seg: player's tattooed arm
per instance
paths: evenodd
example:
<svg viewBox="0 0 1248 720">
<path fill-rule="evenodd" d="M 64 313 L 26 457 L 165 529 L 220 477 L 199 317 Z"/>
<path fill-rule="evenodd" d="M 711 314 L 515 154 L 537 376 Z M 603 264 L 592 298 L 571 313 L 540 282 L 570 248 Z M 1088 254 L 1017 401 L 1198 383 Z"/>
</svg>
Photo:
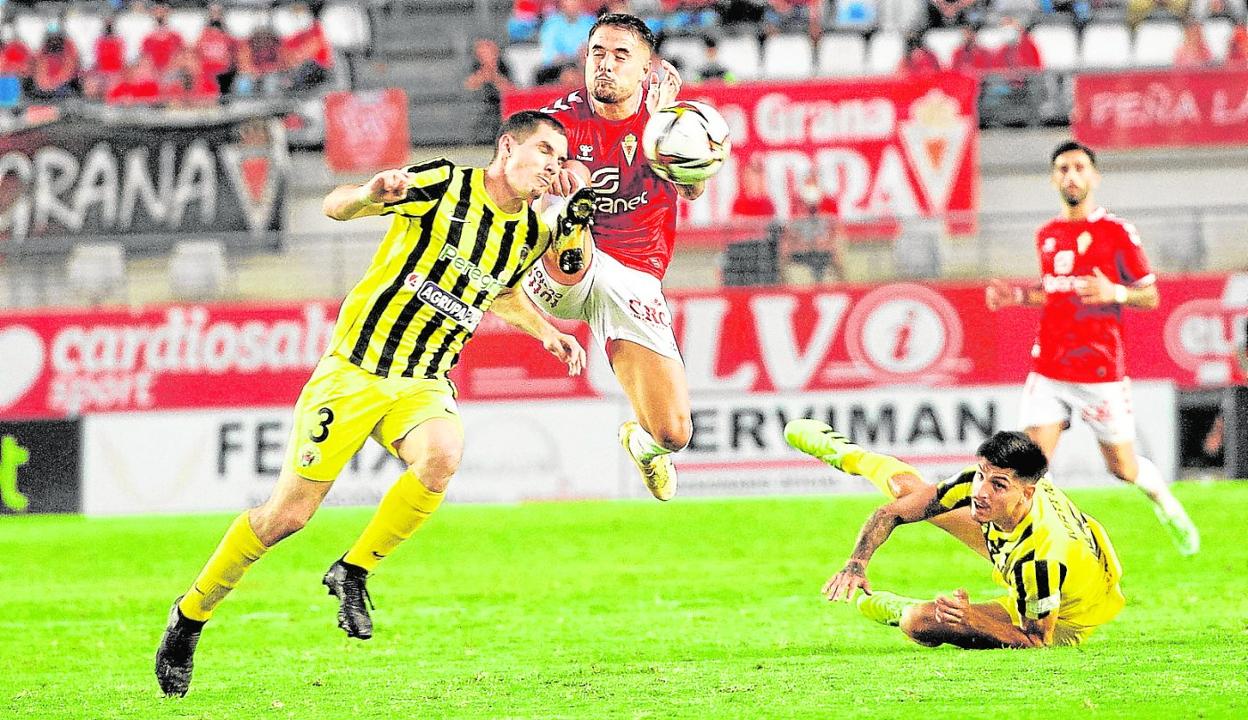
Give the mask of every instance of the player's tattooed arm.
<svg viewBox="0 0 1248 720">
<path fill-rule="evenodd" d="M 518 329 L 533 337 L 543 344 L 544 348 L 567 366 L 569 376 L 579 375 L 585 367 L 586 353 L 575 337 L 561 332 L 546 319 L 522 290 L 515 288 L 504 288 L 498 295 L 490 307 L 490 311 Z"/>
<path fill-rule="evenodd" d="M 1013 285 L 1002 280 L 994 278 L 990 280 L 985 292 L 985 299 L 988 309 L 994 311 L 1005 307 L 1016 306 L 1039 306 L 1044 304 L 1045 296 L 1043 289 L 1039 284 L 1027 285 Z"/>
<path fill-rule="evenodd" d="M 1116 304 L 1150 310 L 1159 306 L 1160 296 L 1154 282 L 1140 287 L 1132 287 L 1114 283 L 1099 268 L 1094 266 L 1092 275 L 1078 277 L 1075 286 L 1076 293 L 1084 304 L 1095 305 Z"/>
<path fill-rule="evenodd" d="M 399 202 L 405 198 L 409 187 L 409 175 L 405 170 L 393 169 L 380 172 L 363 185 L 342 185 L 337 187 L 324 198 L 322 207 L 324 214 L 333 219 L 343 221 L 363 217 L 380 215 L 385 208 L 385 204 Z"/>
<path fill-rule="evenodd" d="M 851 601 L 858 588 L 870 593 L 870 588 L 866 576 L 866 568 L 875 551 L 885 542 L 897 526 L 925 520 L 949 511 L 939 502 L 936 485 L 925 485 L 918 489 L 877 509 L 862 527 L 850 557 L 843 568 L 824 585 L 823 592 L 828 599 Z"/>
</svg>

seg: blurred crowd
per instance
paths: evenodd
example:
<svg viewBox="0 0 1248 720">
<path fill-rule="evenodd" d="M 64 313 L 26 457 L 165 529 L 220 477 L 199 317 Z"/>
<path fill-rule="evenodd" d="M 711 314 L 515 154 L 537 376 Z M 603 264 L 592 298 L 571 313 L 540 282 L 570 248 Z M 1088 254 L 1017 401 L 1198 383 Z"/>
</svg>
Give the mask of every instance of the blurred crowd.
<svg viewBox="0 0 1248 720">
<path fill-rule="evenodd" d="M 29 48 L 18 36 L 12 19 L 7 13 L 0 23 L 0 97 L 9 107 L 21 101 L 48 102 L 75 99 L 119 105 L 199 106 L 218 103 L 228 98 L 296 94 L 316 88 L 327 80 L 335 59 L 318 16 L 321 3 L 296 2 L 282 6 L 288 20 L 281 35 L 267 17 L 242 38 L 227 32 L 223 5 L 209 4 L 204 21 L 194 34 L 170 25 L 170 8 L 164 4 L 134 3 L 123 9 L 131 26 L 147 29 L 137 35 L 118 32 L 118 14 L 106 14 L 88 49 L 78 47 L 66 31 L 67 17 L 64 13 L 48 19 L 41 46 Z"/>
</svg>

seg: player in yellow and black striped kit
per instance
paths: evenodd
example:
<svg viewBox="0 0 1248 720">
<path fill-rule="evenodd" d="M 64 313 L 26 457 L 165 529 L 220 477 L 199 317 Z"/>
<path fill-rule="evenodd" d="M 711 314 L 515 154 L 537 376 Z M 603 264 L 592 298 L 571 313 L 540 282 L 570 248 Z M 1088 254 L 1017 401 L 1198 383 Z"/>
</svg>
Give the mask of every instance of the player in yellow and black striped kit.
<svg viewBox="0 0 1248 720">
<path fill-rule="evenodd" d="M 913 467 L 895 458 L 866 451 L 818 421 L 804 419 L 790 422 L 785 429 L 786 440 L 793 446 L 849 473 L 866 477 L 896 500 L 878 509 L 862 528 L 850 560 L 823 588 L 829 600 L 852 600 L 859 588 L 866 592 L 857 603 L 865 615 L 882 623 L 897 626 L 918 643 L 934 646 L 947 643 L 966 648 L 1028 647 L 1082 644 L 1097 627 L 1112 620 L 1126 603 L 1119 584 L 1123 569 L 1102 526 L 1075 506 L 1047 477 L 1047 463 L 1042 449 L 1021 432 L 997 432 L 979 447 L 977 464 L 935 486 L 923 482 Z M 962 540 L 993 564 L 995 581 L 1007 588 L 1007 594 L 991 602 L 971 604 L 964 589 L 928 602 L 870 589 L 865 570 L 870 558 L 897 525 L 929 520 Z"/>
<path fill-rule="evenodd" d="M 582 232 L 592 212 L 592 203 L 570 203 L 563 217 L 546 224 L 530 204 L 548 190 L 568 155 L 563 125 L 546 114 L 525 110 L 503 122 L 492 163 L 486 168 L 460 167 L 441 159 L 378 174 L 362 186 L 342 185 L 324 199 L 325 214 L 339 220 L 392 214 L 391 224 L 365 275 L 343 302 L 330 346 L 298 398 L 286 460 L 270 500 L 236 518 L 200 575 L 174 605 L 156 659 L 156 676 L 166 695 L 184 695 L 189 687 L 195 647 L 204 623 L 253 562 L 275 543 L 302 528 L 318 507 L 343 467 L 370 436 L 408 465 L 358 540 L 327 572 L 322 581 L 339 602 L 338 623 L 350 637 L 366 639 L 372 636 L 365 576 L 437 508 L 462 455 L 463 433 L 456 406 L 454 388 L 447 375 L 488 310 L 539 340 L 574 375 L 583 369 L 586 355 L 576 339 L 555 329 L 517 286 L 551 241 L 552 225 L 564 232 Z"/>
</svg>

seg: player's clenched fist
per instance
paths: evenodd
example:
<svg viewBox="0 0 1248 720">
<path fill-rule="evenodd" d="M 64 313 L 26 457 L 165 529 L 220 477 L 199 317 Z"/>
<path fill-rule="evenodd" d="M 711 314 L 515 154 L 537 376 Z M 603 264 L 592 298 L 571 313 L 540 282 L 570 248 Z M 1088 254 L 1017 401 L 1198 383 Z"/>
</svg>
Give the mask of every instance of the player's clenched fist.
<svg viewBox="0 0 1248 720">
<path fill-rule="evenodd" d="M 361 187 L 361 197 L 372 203 L 392 203 L 401 201 L 405 198 L 409 185 L 409 175 L 405 170 L 397 169 L 391 169 L 379 173 Z"/>
</svg>

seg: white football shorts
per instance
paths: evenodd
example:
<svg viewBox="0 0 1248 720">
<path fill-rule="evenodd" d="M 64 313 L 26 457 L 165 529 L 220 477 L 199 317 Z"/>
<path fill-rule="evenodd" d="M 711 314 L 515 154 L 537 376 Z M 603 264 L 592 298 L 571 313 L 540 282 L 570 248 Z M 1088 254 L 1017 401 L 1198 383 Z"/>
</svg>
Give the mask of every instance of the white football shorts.
<svg viewBox="0 0 1248 720">
<path fill-rule="evenodd" d="M 595 247 L 590 254 L 589 266 L 579 282 L 571 286 L 558 283 L 546 272 L 543 262 L 536 263 L 523 281 L 525 291 L 538 307 L 556 318 L 584 320 L 589 326 L 595 338 L 604 347 L 609 340 L 626 340 L 642 345 L 665 357 L 681 360 L 672 327 L 672 315 L 658 279 L 644 272 L 627 267 Z"/>
<path fill-rule="evenodd" d="M 1060 424 L 1069 425 L 1075 411 L 1091 428 L 1101 444 L 1116 444 L 1135 440 L 1136 434 L 1129 379 L 1097 383 L 1080 383 L 1056 380 L 1031 371 L 1025 383 L 1020 410 L 1020 426 L 1027 427 Z"/>
</svg>

